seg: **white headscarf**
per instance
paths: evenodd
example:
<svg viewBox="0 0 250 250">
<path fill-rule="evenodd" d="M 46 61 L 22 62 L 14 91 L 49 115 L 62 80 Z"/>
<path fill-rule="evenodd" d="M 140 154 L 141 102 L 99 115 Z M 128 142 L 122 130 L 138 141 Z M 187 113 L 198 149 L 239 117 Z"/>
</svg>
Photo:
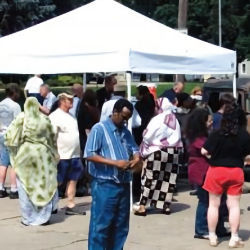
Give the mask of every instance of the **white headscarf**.
<svg viewBox="0 0 250 250">
<path fill-rule="evenodd" d="M 140 152 L 142 157 L 146 157 L 154 152 L 155 152 L 164 148 L 173 147 L 183 147 L 181 139 L 181 132 L 179 123 L 174 114 L 173 111 L 176 107 L 172 105 L 167 98 L 160 98 L 156 100 L 157 111 L 158 115 L 154 116 L 149 123 L 143 134 L 143 140 L 140 146 Z"/>
</svg>

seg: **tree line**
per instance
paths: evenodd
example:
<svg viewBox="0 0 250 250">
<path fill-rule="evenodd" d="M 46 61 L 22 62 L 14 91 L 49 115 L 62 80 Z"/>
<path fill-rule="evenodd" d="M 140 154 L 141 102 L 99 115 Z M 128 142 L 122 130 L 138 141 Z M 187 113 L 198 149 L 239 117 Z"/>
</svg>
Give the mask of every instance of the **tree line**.
<svg viewBox="0 0 250 250">
<path fill-rule="evenodd" d="M 93 0 L 0 0 L 0 37 L 16 32 L 54 17 L 67 12 L 90 2 Z M 221 0 L 222 6 L 222 46 L 226 48 L 236 50 L 238 62 L 240 62 L 246 58 L 250 59 L 250 0 Z M 199 39 L 218 45 L 218 0 L 188 0 L 188 15 L 187 22 L 188 34 Z M 177 28 L 178 8 L 178 0 L 116 0 L 119 2 L 133 9 L 170 27 Z"/>
</svg>

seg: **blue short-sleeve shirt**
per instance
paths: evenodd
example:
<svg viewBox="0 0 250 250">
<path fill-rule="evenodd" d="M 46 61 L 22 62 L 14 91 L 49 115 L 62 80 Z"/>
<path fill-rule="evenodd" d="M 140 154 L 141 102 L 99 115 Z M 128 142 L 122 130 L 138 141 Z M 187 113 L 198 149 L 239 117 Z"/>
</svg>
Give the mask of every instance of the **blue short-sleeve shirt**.
<svg viewBox="0 0 250 250">
<path fill-rule="evenodd" d="M 84 157 L 87 158 L 95 155 L 99 155 L 105 158 L 116 160 L 129 160 L 133 155 L 138 153 L 138 147 L 135 142 L 130 132 L 125 126 L 121 128 L 116 127 L 110 118 L 95 125 L 91 130 L 90 134 L 89 134 L 85 148 Z M 120 170 L 114 166 L 96 163 L 89 161 L 88 164 L 88 170 L 91 176 L 96 177 L 94 178 L 113 180 L 118 183 L 125 183 L 131 181 L 131 172 L 128 170 Z"/>
</svg>

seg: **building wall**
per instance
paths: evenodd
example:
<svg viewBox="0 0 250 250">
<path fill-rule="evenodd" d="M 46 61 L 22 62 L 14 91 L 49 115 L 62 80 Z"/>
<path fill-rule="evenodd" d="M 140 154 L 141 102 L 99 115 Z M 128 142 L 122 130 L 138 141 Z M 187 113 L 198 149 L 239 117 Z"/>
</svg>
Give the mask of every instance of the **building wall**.
<svg viewBox="0 0 250 250">
<path fill-rule="evenodd" d="M 241 63 L 238 64 L 238 71 L 239 77 L 250 77 L 250 61 L 248 61 L 247 59 L 245 60 Z"/>
</svg>

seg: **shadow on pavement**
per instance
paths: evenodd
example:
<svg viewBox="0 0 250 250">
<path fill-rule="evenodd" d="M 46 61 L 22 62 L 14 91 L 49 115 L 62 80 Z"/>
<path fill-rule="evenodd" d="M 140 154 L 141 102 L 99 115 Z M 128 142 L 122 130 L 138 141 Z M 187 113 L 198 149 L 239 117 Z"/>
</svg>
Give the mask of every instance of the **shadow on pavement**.
<svg viewBox="0 0 250 250">
<path fill-rule="evenodd" d="M 250 237 L 250 230 L 240 229 L 239 231 L 239 235 L 242 239 L 243 241 L 247 241 Z"/>
<path fill-rule="evenodd" d="M 172 203 L 170 207 L 171 211 L 171 214 L 180 212 L 186 210 L 190 208 L 190 205 L 189 205 L 182 203 Z M 160 209 L 150 208 L 148 209 L 147 210 L 147 215 L 160 214 L 162 214 L 162 210 Z"/>
<path fill-rule="evenodd" d="M 51 217 L 50 221 L 50 225 L 53 224 L 57 224 L 61 223 L 66 220 L 69 216 L 75 216 L 73 215 L 65 215 L 65 213 L 66 207 L 65 207 L 61 209 L 60 209 L 57 214 L 53 214 Z M 85 212 L 89 210 L 90 210 L 91 202 L 84 202 L 76 204 L 76 207 L 79 212 L 80 213 L 81 211 L 85 211 Z M 80 214 L 78 215 L 82 216 Z"/>
</svg>

